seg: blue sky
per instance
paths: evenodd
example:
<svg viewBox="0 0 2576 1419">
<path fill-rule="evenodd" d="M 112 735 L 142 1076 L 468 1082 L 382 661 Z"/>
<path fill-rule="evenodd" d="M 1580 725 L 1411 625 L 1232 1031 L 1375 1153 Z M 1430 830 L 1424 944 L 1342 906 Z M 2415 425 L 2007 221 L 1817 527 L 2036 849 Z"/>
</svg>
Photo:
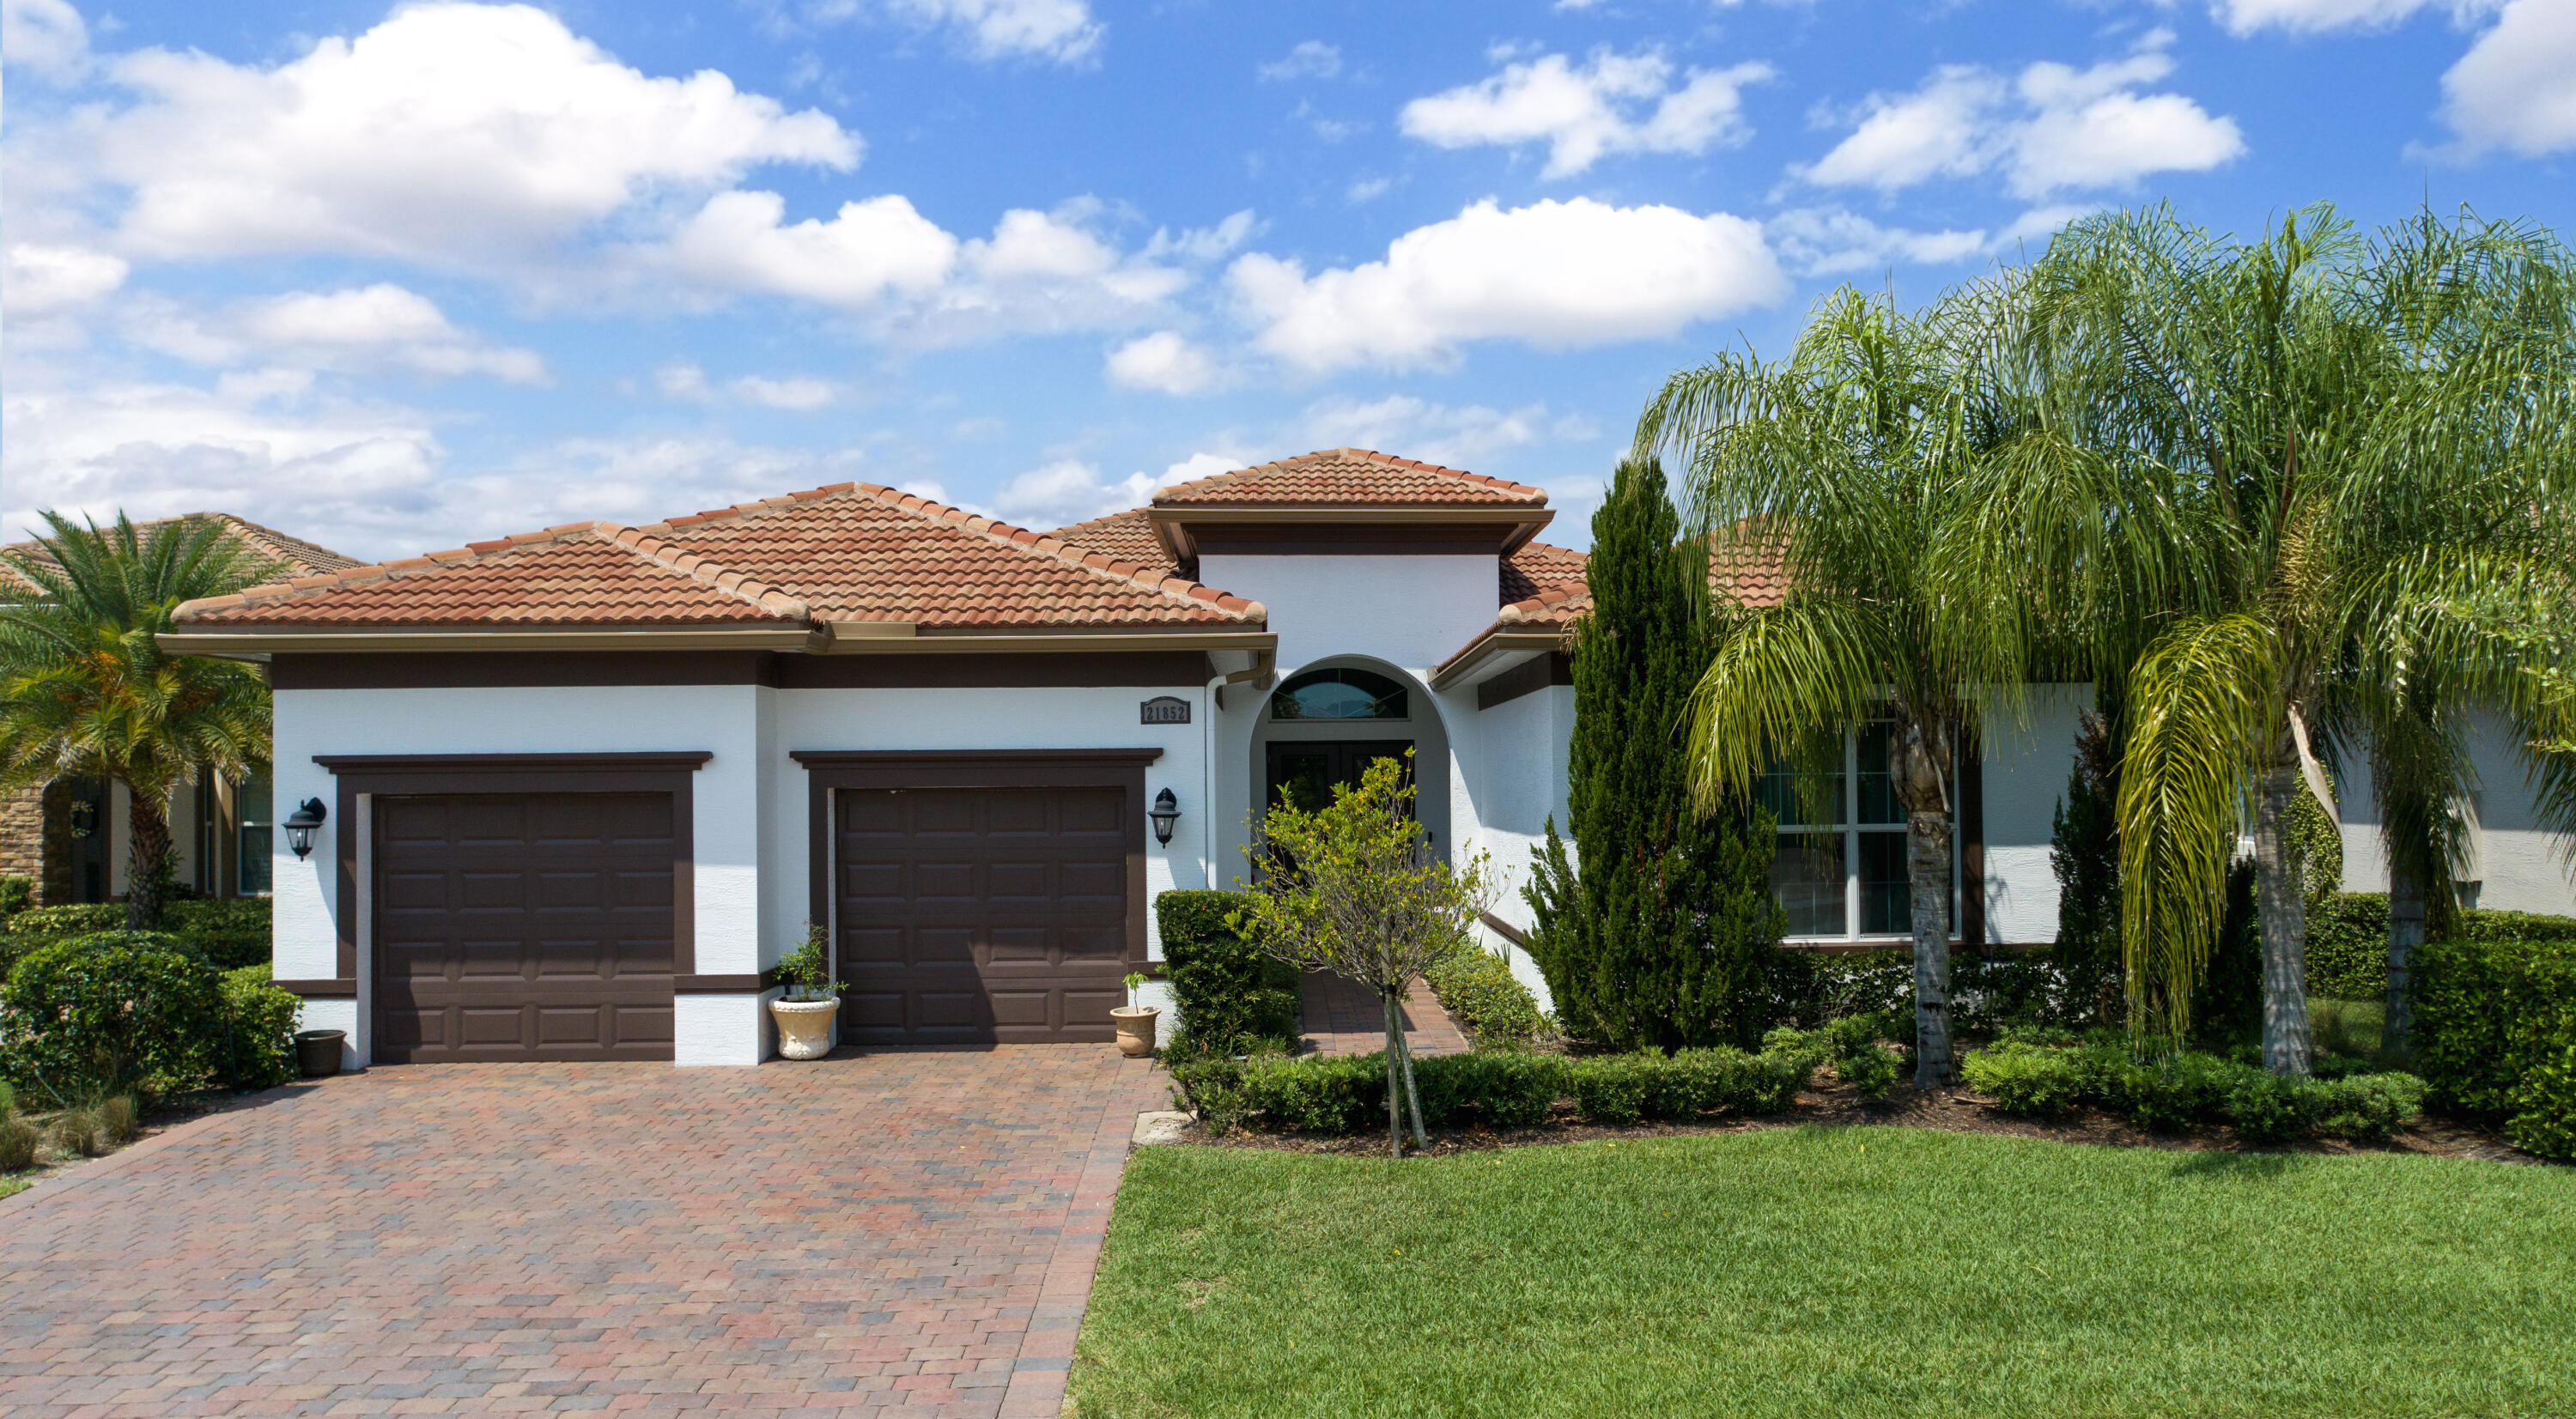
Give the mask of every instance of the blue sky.
<svg viewBox="0 0 2576 1419">
<path fill-rule="evenodd" d="M 1581 545 L 1592 495 L 1656 383 L 1724 344 L 1781 352 L 1818 294 L 1850 280 L 1916 300 L 2023 251 L 2090 207 L 2169 200 L 2194 221 L 2244 232 L 2319 198 L 2375 224 L 2430 201 L 2576 229 L 2576 0 L 2035 0 L 1238 5 L 1201 0 L 732 0 L 521 7 L 310 0 L 94 4 L 1 0 L 0 239 L 7 259 L 0 341 L 0 531 L 21 536 L 35 509 L 238 512 L 367 558 L 594 517 L 637 522 L 852 477 L 906 486 L 1039 528 L 1137 503 L 1158 483 L 1316 447 L 1356 443 L 1548 486 L 1562 511 L 1550 539 Z"/>
</svg>

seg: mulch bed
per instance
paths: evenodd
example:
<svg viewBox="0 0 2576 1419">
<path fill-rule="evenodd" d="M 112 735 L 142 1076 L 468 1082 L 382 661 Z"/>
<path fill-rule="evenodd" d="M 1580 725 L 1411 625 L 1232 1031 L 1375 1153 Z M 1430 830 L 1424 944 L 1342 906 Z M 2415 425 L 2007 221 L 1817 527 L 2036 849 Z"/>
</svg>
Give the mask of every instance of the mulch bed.
<svg viewBox="0 0 2576 1419">
<path fill-rule="evenodd" d="M 2239 1142 L 2233 1127 L 2218 1125 L 2172 1135 L 2141 1130 L 2118 1116 L 2087 1110 L 2057 1121 L 2016 1117 L 1965 1090 L 1925 1091 L 1901 1083 L 1880 1100 L 1863 1100 L 1825 1071 L 1786 1114 L 1692 1122 L 1649 1121 L 1621 1128 L 1577 1121 L 1563 1102 L 1558 1117 L 1540 1126 L 1516 1129 L 1431 1130 L 1432 1156 L 1574 1142 L 1750 1132 L 1759 1129 L 1811 1126 L 1889 1125 L 2004 1135 L 2101 1146 L 2147 1147 L 2181 1151 L 2286 1152 L 2333 1154 L 2388 1152 L 2543 1165 L 2546 1161 L 2516 1148 L 2494 1131 L 2426 1115 L 2382 1146 L 2357 1145 L 2337 1139 L 2313 1139 L 2297 1144 L 2256 1147 Z M 1176 1141 L 1187 1145 L 1269 1149 L 1327 1155 L 1385 1156 L 1386 1135 L 1335 1137 L 1236 1129 L 1220 1138 L 1194 1120 Z"/>
</svg>

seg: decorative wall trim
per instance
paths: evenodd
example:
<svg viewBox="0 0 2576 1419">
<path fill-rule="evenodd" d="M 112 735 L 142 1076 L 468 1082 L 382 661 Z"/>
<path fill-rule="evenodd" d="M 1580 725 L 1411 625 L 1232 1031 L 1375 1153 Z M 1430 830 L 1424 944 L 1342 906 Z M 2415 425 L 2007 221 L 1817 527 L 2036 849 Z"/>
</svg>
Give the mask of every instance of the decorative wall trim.
<svg viewBox="0 0 2576 1419">
<path fill-rule="evenodd" d="M 358 982 L 353 978 L 335 979 L 277 979 L 270 982 L 273 987 L 309 999 L 354 999 L 358 992 Z"/>
<path fill-rule="evenodd" d="M 773 968 L 759 973 L 743 974 L 683 974 L 674 977 L 675 995 L 756 993 L 777 985 L 776 972 Z"/>
</svg>

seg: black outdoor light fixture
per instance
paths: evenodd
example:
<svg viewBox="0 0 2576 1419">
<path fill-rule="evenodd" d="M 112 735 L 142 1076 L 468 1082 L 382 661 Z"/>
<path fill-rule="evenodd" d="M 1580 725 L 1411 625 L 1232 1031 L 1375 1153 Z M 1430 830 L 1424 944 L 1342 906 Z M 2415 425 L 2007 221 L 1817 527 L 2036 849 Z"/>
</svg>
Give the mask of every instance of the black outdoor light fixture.
<svg viewBox="0 0 2576 1419">
<path fill-rule="evenodd" d="M 312 850 L 315 832 L 327 818 L 327 810 L 319 798 L 309 798 L 282 822 L 290 847 L 298 859 L 305 859 Z"/>
<path fill-rule="evenodd" d="M 1180 813 L 1175 796 L 1169 787 L 1161 790 L 1148 814 L 1153 826 L 1158 844 L 1168 846 Z"/>
</svg>

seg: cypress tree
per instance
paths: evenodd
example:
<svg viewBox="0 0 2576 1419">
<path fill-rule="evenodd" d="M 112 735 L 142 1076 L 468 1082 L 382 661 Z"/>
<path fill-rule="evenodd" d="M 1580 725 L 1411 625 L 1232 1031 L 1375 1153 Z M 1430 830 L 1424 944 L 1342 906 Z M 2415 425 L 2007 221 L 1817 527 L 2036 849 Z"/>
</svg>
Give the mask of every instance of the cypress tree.
<svg viewBox="0 0 2576 1419">
<path fill-rule="evenodd" d="M 1773 833 L 1738 801 L 1704 814 L 1693 808 L 1685 730 L 1689 697 L 1709 662 L 1705 542 L 1685 537 L 1657 461 L 1622 461 L 1593 525 L 1587 577 L 1594 607 L 1575 632 L 1571 663 L 1577 712 L 1570 759 L 1571 862 L 1552 817 L 1525 894 L 1536 916 L 1531 942 L 1567 1032 L 1623 1048 L 1757 1042 L 1763 1028 L 1762 969 L 1783 922 L 1769 884 Z"/>
</svg>

